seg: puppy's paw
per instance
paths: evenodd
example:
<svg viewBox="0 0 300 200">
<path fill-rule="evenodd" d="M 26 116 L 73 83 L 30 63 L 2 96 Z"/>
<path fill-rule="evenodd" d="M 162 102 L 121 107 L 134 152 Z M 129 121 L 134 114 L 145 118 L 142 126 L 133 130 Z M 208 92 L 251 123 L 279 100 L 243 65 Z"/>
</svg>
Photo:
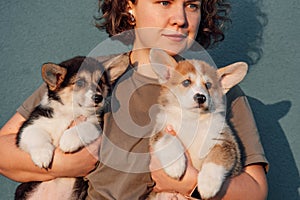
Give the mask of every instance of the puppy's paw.
<svg viewBox="0 0 300 200">
<path fill-rule="evenodd" d="M 179 200 L 187 200 L 191 198 L 186 199 L 188 198 L 187 197 L 179 193 L 175 192 L 158 192 L 160 193 L 151 192 L 147 199 L 145 200 L 176 200 L 174 199 Z M 193 197 L 192 199 L 194 199 Z"/>
<path fill-rule="evenodd" d="M 101 133 L 101 132 L 96 126 L 96 125 L 90 122 L 86 121 L 87 122 L 80 123 L 77 127 L 79 137 L 80 137 L 84 144 L 89 144 L 97 139 Z"/>
<path fill-rule="evenodd" d="M 80 138 L 77 132 L 76 127 L 74 127 L 65 131 L 61 137 L 59 142 L 59 146 L 62 151 L 67 153 L 68 152 L 73 152 L 77 150 L 81 147 L 84 146 L 83 142 Z"/>
<path fill-rule="evenodd" d="M 52 144 L 48 143 L 41 147 L 37 148 L 35 148 L 31 149 L 30 154 L 33 161 L 38 167 L 43 168 L 48 168 L 52 160 L 53 155 L 54 147 Z"/>
<path fill-rule="evenodd" d="M 166 173 L 167 174 L 171 177 L 178 180 L 183 176 L 186 170 L 186 158 L 183 154 L 180 158 L 170 165 L 165 167 L 164 169 Z"/>
<path fill-rule="evenodd" d="M 226 176 L 227 172 L 227 171 L 223 166 L 214 164 L 215 163 L 205 163 L 202 168 L 198 175 L 198 189 L 200 194 L 203 199 L 208 199 L 215 196 L 220 189 Z"/>
<path fill-rule="evenodd" d="M 183 175 L 185 173 L 186 167 L 186 158 L 184 152 L 185 150 L 180 141 L 175 137 L 168 134 L 162 137 L 157 141 L 154 144 L 153 149 L 155 154 L 160 161 L 161 164 L 166 173 L 167 174 L 171 177 L 175 179 L 180 179 Z"/>
</svg>

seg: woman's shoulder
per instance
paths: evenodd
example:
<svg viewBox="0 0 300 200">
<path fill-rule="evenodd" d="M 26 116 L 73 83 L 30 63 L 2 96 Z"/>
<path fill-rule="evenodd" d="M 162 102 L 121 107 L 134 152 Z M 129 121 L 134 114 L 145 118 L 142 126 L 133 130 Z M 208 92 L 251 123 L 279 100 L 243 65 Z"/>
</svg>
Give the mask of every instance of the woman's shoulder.
<svg viewBox="0 0 300 200">
<path fill-rule="evenodd" d="M 226 93 L 226 97 L 227 107 L 231 107 L 233 103 L 234 102 L 238 99 L 241 98 L 245 98 L 246 96 L 242 89 L 237 85 L 233 87 Z"/>
<path fill-rule="evenodd" d="M 103 65 L 106 69 L 109 75 L 111 83 L 115 82 L 120 76 L 126 72 L 130 63 L 129 58 L 129 54 L 127 51 L 126 53 L 114 54 L 109 55 L 105 56 L 99 56 L 94 58 L 103 64 Z"/>
<path fill-rule="evenodd" d="M 125 66 L 127 67 L 129 63 L 129 53 L 127 52 L 123 53 L 113 54 L 107 55 L 103 55 L 95 57 L 96 60 L 104 65 L 105 68 L 108 69 L 112 67 L 117 65 L 120 66 Z"/>
</svg>

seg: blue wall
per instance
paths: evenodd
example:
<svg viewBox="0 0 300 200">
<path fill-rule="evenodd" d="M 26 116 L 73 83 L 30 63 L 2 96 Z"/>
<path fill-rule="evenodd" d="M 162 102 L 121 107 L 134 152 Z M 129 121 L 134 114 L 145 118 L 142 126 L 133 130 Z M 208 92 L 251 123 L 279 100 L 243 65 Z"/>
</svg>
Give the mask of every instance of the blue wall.
<svg viewBox="0 0 300 200">
<path fill-rule="evenodd" d="M 232 25 L 227 33 L 225 41 L 215 49 L 209 51 L 217 65 L 222 66 L 240 60 L 247 61 L 251 66 L 247 77 L 241 85 L 248 96 L 256 118 L 261 137 L 270 165 L 270 170 L 268 174 L 269 188 L 269 199 L 285 199 L 294 200 L 299 199 L 300 187 L 299 173 L 300 163 L 300 91 L 297 79 L 300 74 L 299 38 L 300 30 L 300 4 L 299 0 L 282 1 L 278 0 L 247 0 L 243 1 L 232 1 Z M 99 43 L 105 39 L 107 35 L 98 31 L 93 25 L 93 16 L 97 10 L 97 0 L 52 1 L 40 0 L 31 0 L 23 1 L 11 0 L 0 2 L 0 47 L 1 51 L 0 58 L 1 101 L 0 108 L 0 123 L 1 127 L 14 113 L 16 109 L 42 82 L 40 75 L 40 68 L 41 64 L 48 61 L 59 62 L 77 55 L 86 55 Z M 16 183 L 0 176 L 0 200 L 13 199 L 13 193 Z"/>
</svg>

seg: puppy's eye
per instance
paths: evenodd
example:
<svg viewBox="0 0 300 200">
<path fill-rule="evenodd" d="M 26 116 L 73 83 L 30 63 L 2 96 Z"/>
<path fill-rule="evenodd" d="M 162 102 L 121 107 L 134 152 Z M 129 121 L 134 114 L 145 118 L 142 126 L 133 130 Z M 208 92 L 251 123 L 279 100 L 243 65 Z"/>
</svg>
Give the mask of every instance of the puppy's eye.
<svg viewBox="0 0 300 200">
<path fill-rule="evenodd" d="M 212 83 L 210 82 L 206 82 L 205 85 L 206 88 L 209 89 L 212 87 Z"/>
<path fill-rule="evenodd" d="M 80 79 L 76 81 L 75 84 L 76 86 L 80 88 L 85 86 L 85 81 L 86 80 Z"/>
<path fill-rule="evenodd" d="M 187 79 L 183 81 L 182 84 L 184 87 L 189 87 L 187 86 L 191 85 L 191 80 Z"/>
</svg>

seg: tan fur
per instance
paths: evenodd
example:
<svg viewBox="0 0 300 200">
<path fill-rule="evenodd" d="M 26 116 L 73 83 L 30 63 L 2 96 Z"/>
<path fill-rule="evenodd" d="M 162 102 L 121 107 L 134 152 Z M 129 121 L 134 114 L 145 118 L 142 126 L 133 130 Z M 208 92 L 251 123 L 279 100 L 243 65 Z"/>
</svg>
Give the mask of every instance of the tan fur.
<svg viewBox="0 0 300 200">
<path fill-rule="evenodd" d="M 219 165 L 223 165 L 230 173 L 228 173 L 232 176 L 238 175 L 241 171 L 242 166 L 240 162 L 241 162 L 241 153 L 238 145 L 235 138 L 234 137 L 230 128 L 226 127 L 225 129 L 224 127 L 224 132 L 220 133 L 222 142 L 221 143 L 214 146 L 211 150 L 211 151 L 205 159 L 205 162 L 211 162 L 215 163 Z M 219 156 L 222 155 L 222 157 Z"/>
<path fill-rule="evenodd" d="M 184 149 L 188 150 L 193 166 L 199 170 L 198 179 L 198 189 L 203 199 L 210 198 L 216 195 L 226 177 L 239 174 L 241 170 L 241 157 L 239 147 L 233 134 L 230 128 L 226 123 L 225 118 L 224 88 L 222 88 L 222 81 L 226 81 L 226 86 L 231 87 L 241 81 L 246 73 L 236 74 L 238 65 L 234 66 L 230 66 L 230 73 L 224 68 L 218 71 L 203 61 L 195 60 L 187 60 L 176 63 L 168 54 L 160 50 L 152 49 L 150 52 L 150 60 L 154 70 L 157 74 L 162 85 L 161 94 L 158 101 L 162 108 L 156 118 L 157 126 L 153 132 L 153 136 L 150 141 L 150 145 L 154 153 L 161 162 L 162 166 L 167 174 L 172 178 L 179 179 L 184 175 L 186 168 L 186 159 L 184 155 Z M 177 134 L 176 138 L 165 132 L 166 125 L 172 125 Z M 151 194 L 151 199 L 155 199 L 155 194 Z M 232 72 L 233 76 L 227 78 Z M 167 66 L 162 69 L 162 64 Z M 164 127 L 159 130 L 158 127 Z M 246 67 L 241 70 L 245 71 Z"/>
</svg>

